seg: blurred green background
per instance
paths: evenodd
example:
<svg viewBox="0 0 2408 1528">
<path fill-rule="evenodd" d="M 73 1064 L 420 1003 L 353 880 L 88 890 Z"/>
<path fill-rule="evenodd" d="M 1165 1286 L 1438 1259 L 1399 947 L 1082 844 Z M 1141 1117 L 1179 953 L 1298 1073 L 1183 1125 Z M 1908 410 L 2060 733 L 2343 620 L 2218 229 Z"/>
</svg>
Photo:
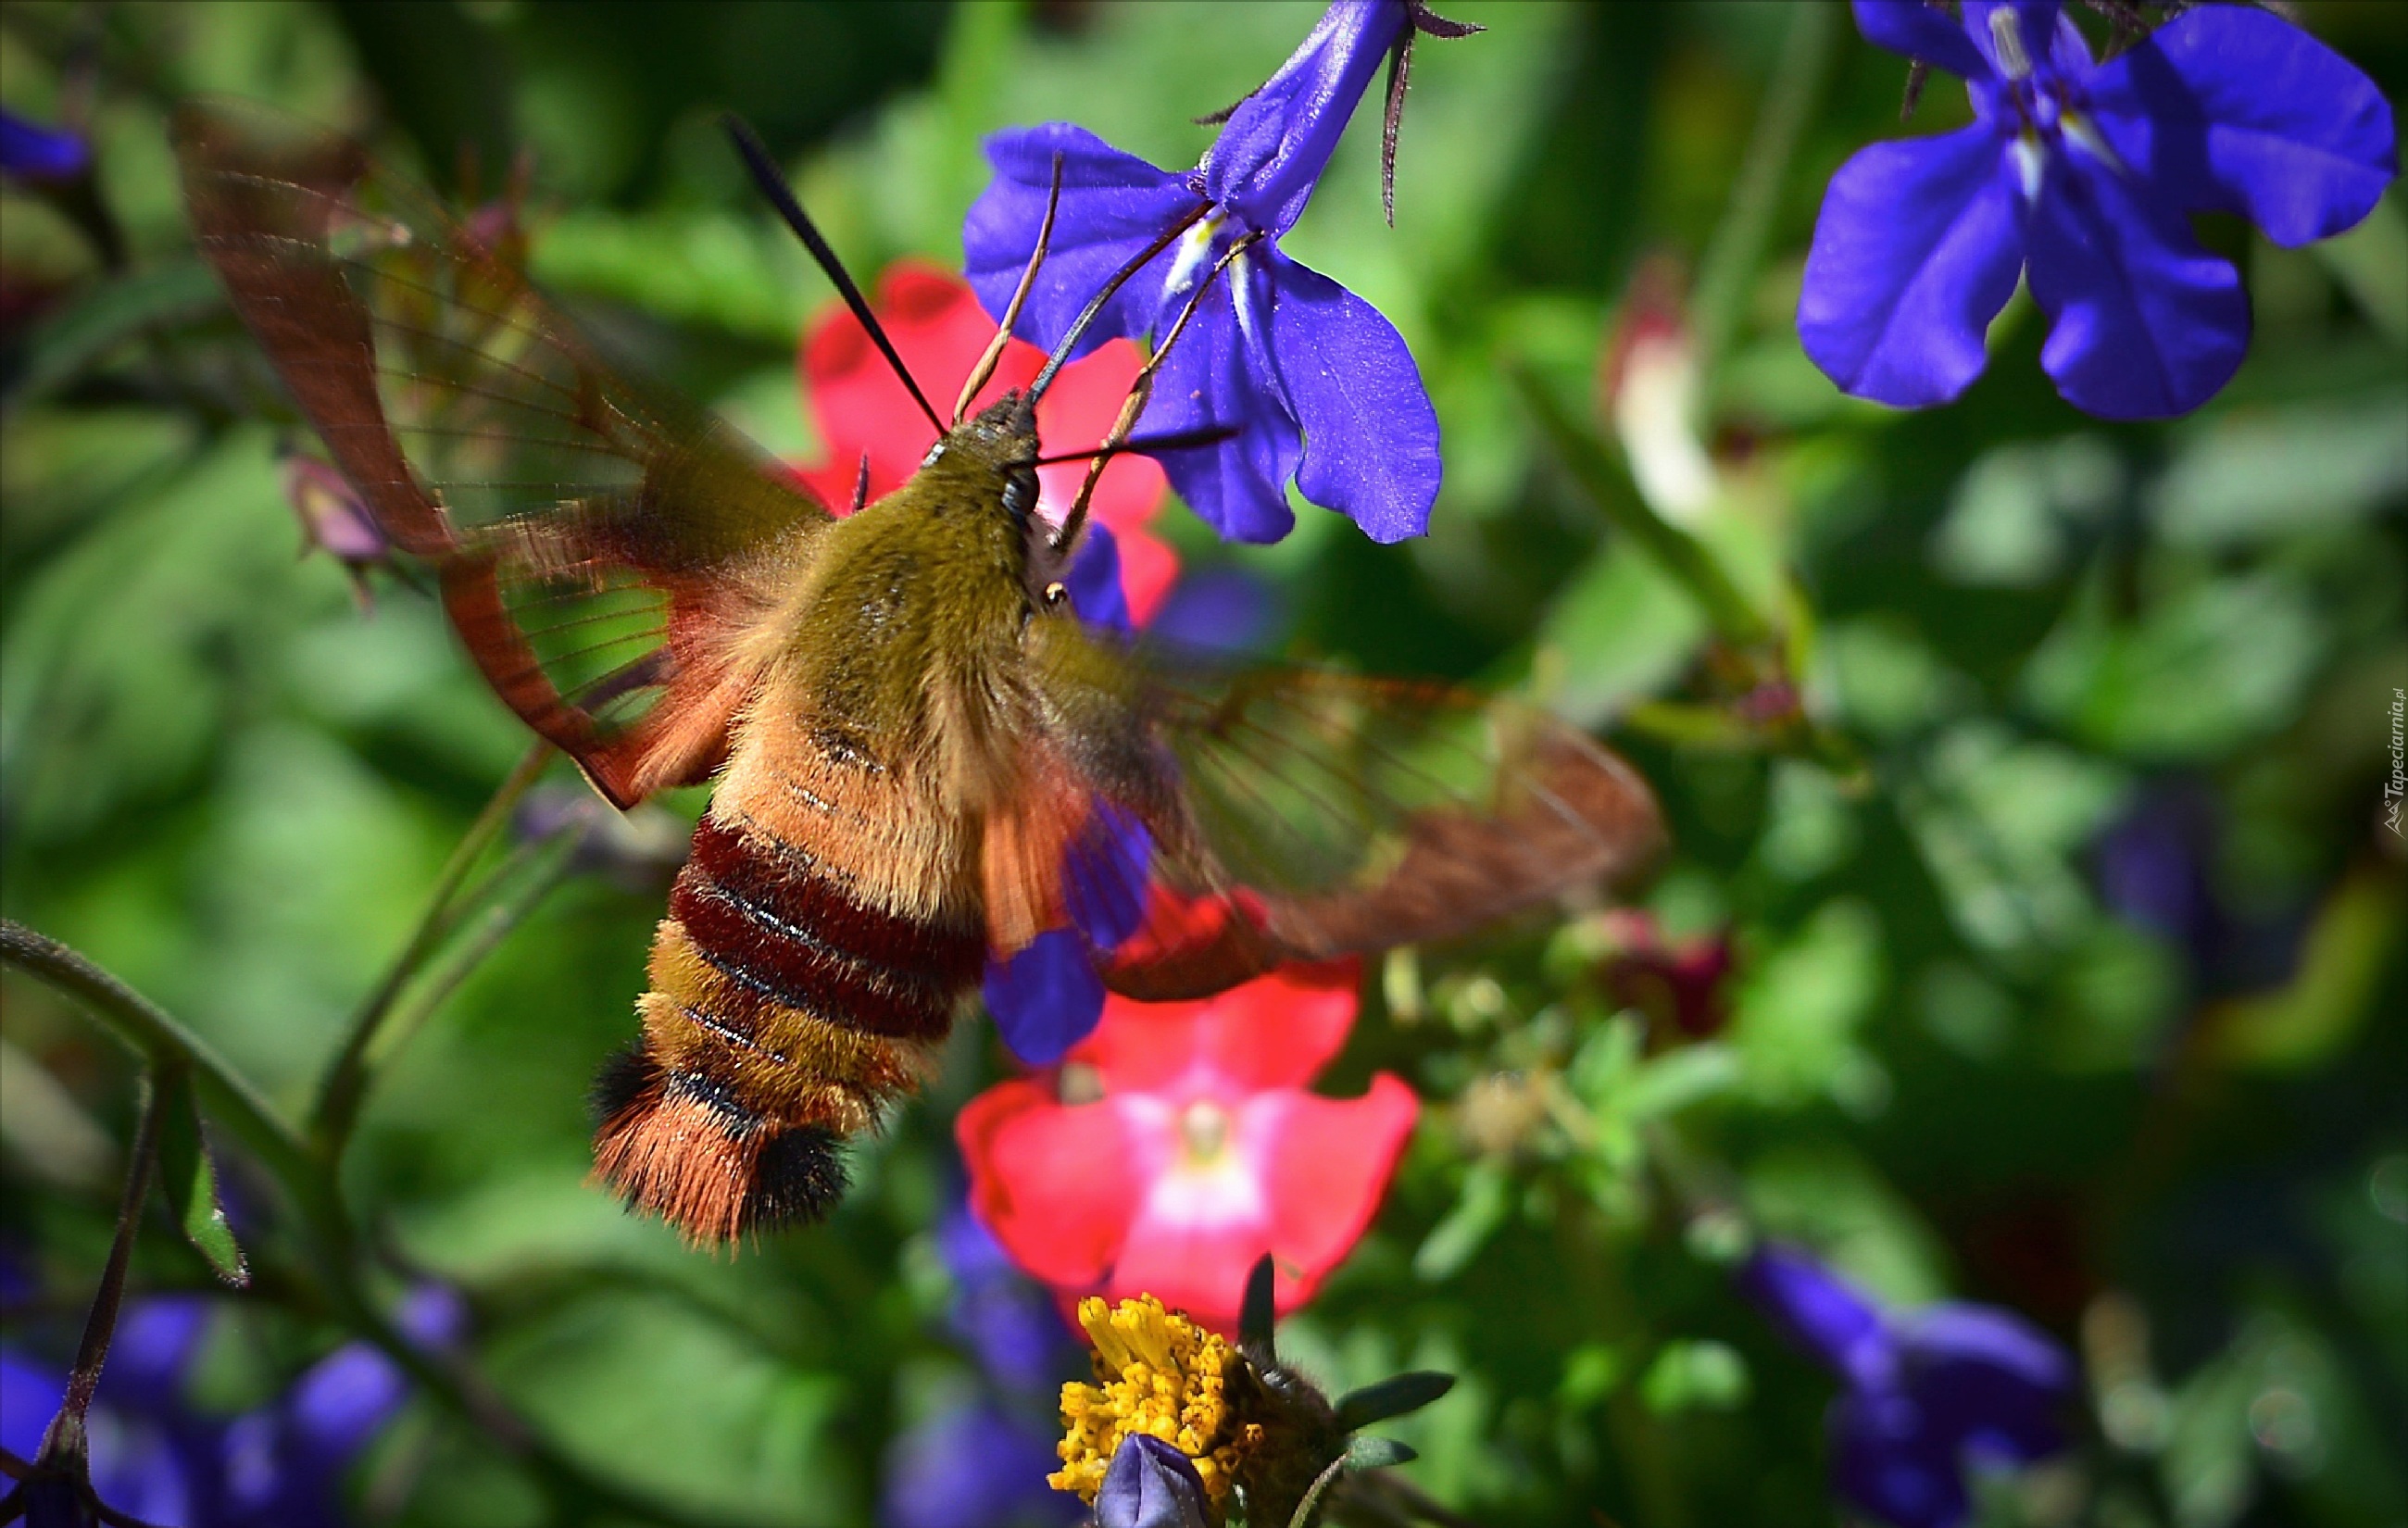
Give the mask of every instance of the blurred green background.
<svg viewBox="0 0 2408 1528">
<path fill-rule="evenodd" d="M 1288 248 L 1390 314 L 1418 354 L 1445 430 L 1447 482 L 1427 540 L 1384 550 L 1310 507 L 1282 546 L 1232 550 L 1176 508 L 1162 521 L 1192 569 L 1234 563 L 1277 589 L 1292 652 L 1375 670 L 1526 684 L 1626 748 L 1665 796 L 1678 847 L 1649 904 L 1675 935 L 1727 934 L 1736 960 L 1717 1024 L 1628 1013 L 1594 976 L 1593 920 L 1536 920 L 1380 971 L 1332 1092 L 1396 1068 L 1428 1107 L 1374 1231 L 1283 1339 L 1336 1390 L 1411 1364 L 1461 1373 L 1456 1392 L 1404 1425 L 1419 1484 L 1484 1524 L 1826 1522 L 1820 1416 L 1831 1384 L 1728 1294 L 1716 1203 L 1818 1249 L 1886 1298 L 2004 1303 L 2054 1331 L 2090 1364 L 2087 1433 L 2063 1463 L 1985 1498 L 1985 1521 L 2177 1528 L 2408 1523 L 2407 854 L 2380 814 L 2395 690 L 2408 675 L 2408 203 L 2323 247 L 2278 251 L 2234 221 L 2200 224 L 2247 272 L 2258 332 L 2240 378 L 2191 419 L 2107 425 L 2059 403 L 2038 368 L 2038 317 L 2020 297 L 1994 330 L 1990 373 L 1955 407 L 1910 416 L 1844 400 L 1803 359 L 1788 321 L 1823 181 L 1860 144 L 1963 120 L 1962 92 L 1936 79 L 1912 127 L 1897 125 L 1904 64 L 1793 4 L 1452 4 L 1488 33 L 1417 55 L 1390 232 L 1380 216 L 1376 122 L 1358 122 Z M 335 562 L 299 557 L 275 455 L 294 419 L 191 250 L 162 124 L 173 100 L 204 90 L 258 98 L 353 132 L 439 187 L 532 151 L 536 273 L 615 345 L 793 456 L 813 448 L 794 350 L 829 289 L 750 191 L 713 122 L 729 107 L 752 118 L 864 283 L 901 254 L 954 264 L 987 131 L 1065 117 L 1162 164 L 1192 164 L 1211 132 L 1192 121 L 1259 83 L 1312 24 L 1315 4 L 9 4 L 0 14 L 0 98 L 16 113 L 89 127 L 120 267 L 53 204 L 12 186 L 0 227 L 0 910 L 82 950 L 178 1014 L 296 1113 L 355 1007 L 405 940 L 449 849 L 525 746 L 423 597 L 388 582 L 365 619 Z M 986 1024 L 964 1025 L 939 1081 L 861 1156 L 862 1187 L 829 1225 L 714 1261 L 587 1186 L 586 1083 L 626 1038 L 666 874 L 573 874 L 428 1019 L 369 1102 L 345 1187 L 391 1258 L 466 1292 L 479 1365 L 570 1455 L 702 1522 L 868 1522 L 890 1440 L 970 1384 L 928 1229 L 958 1182 L 952 1113 L 1009 1066 Z M 1732 722 L 1763 685 L 1731 681 L 1696 604 L 1550 451 L 1509 378 L 1520 367 L 1584 417 L 1633 274 L 1653 259 L 1696 282 L 1722 490 L 1699 533 L 1745 591 L 1785 610 L 1787 675 L 1814 732 Z M 85 1297 L 105 1246 L 133 1095 L 124 1056 L 60 999 L 11 977 L 0 1014 L 0 1235 L 40 1276 L 9 1337 L 49 1343 Z M 542 1521 L 537 1484 L 459 1418 L 422 1402 L 354 1482 L 373 1521 L 458 1526 Z M 196 1405 L 235 1409 L 343 1336 L 280 1266 L 280 1206 L 235 1153 L 264 1277 L 214 1329 Z M 2401 99 L 2408 40 L 2397 6 L 2340 0 L 2298 11 Z M 1575 1139 L 1496 1103 L 1533 1076 L 1568 1078 L 1594 1127 Z M 136 1257 L 139 1288 L 202 1288 L 208 1272 L 162 1223 Z M 1768 91 L 1804 105 L 1803 132 L 1751 195 Z"/>
</svg>

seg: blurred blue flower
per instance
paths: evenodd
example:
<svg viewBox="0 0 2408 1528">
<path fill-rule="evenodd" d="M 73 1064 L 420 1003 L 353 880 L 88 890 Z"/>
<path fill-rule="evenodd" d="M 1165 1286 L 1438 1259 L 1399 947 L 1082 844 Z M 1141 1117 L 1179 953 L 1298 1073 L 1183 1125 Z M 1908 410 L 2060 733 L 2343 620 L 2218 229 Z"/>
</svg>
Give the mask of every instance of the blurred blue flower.
<svg viewBox="0 0 2408 1528">
<path fill-rule="evenodd" d="M 966 1200 L 957 1200 L 939 1221 L 936 1233 L 939 1250 L 955 1289 L 947 1323 L 978 1360 L 986 1376 L 1006 1393 L 1040 1398 L 1050 1404 L 1082 1352 L 1045 1292 L 1020 1272 L 1001 1245 L 969 1209 Z"/>
<path fill-rule="evenodd" d="M 92 1485 L 100 1501 L 163 1528 L 333 1528 L 343 1521 L 338 1493 L 340 1477 L 407 1397 L 407 1379 L 390 1359 L 366 1344 L 348 1343 L 305 1372 L 280 1398 L 227 1421 L 193 1412 L 182 1399 L 187 1370 L 208 1320 L 207 1302 L 181 1295 L 131 1302 L 124 1310 L 88 1420 Z M 19 1353 L 0 1351 L 0 1447 L 30 1460 L 65 1392 L 65 1374 Z M 457 1294 L 431 1286 L 412 1293 L 399 1312 L 398 1325 L 412 1342 L 432 1348 L 457 1340 L 466 1321 Z"/>
<path fill-rule="evenodd" d="M 1797 325 L 1806 353 L 1847 393 L 1900 407 L 1949 402 L 1984 370 L 1985 328 L 2024 277 L 2051 326 L 2041 362 L 2069 403 L 2103 418 L 2155 418 L 2182 413 L 2206 401 L 2232 376 L 2246 348 L 2251 315 L 2238 271 L 2192 237 L 2186 215 L 2197 210 L 2243 213 L 2280 246 L 2298 246 L 2346 229 L 2368 214 L 2396 173 L 2393 115 L 2377 87 L 2354 65 L 2289 22 L 2251 6 L 2195 6 L 2113 60 L 2099 64 L 2057 0 L 1964 0 L 1961 22 L 1916 0 L 1855 0 L 1856 22 L 1869 40 L 1964 77 L 1977 121 L 1940 137 L 1871 144 L 1843 165 L 1829 184 L 1808 259 Z"/>
<path fill-rule="evenodd" d="M 1393 324 L 1364 300 L 1283 253 L 1277 243 L 1298 217 L 1382 58 L 1391 60 L 1390 140 L 1412 37 L 1473 31 L 1433 16 L 1416 0 L 1335 0 L 1299 49 L 1266 84 L 1231 110 L 1221 133 L 1194 171 L 1165 171 L 1064 121 L 995 135 L 985 145 L 996 177 L 965 218 L 966 273 L 990 313 L 1003 312 L 1038 238 L 1059 155 L 1062 190 L 1046 267 L 1017 324 L 1020 335 L 1050 350 L 1111 277 L 1169 229 L 1187 227 L 1119 292 L 1081 341 L 1082 350 L 1114 336 L 1167 337 L 1206 278 L 1212 283 L 1159 373 L 1145 425 L 1157 434 L 1237 426 L 1236 436 L 1213 446 L 1158 453 L 1173 487 L 1226 538 L 1274 542 L 1294 525 L 1285 488 L 1292 478 L 1307 499 L 1350 517 L 1379 542 L 1423 534 L 1440 479 L 1438 423 L 1413 360 Z"/>
<path fill-rule="evenodd" d="M 82 136 L 66 129 L 46 126 L 5 110 L 0 110 L 0 171 L 13 178 L 30 181 L 71 179 L 87 170 L 91 163 L 91 148 Z"/>
<path fill-rule="evenodd" d="M 1057 1465 L 1053 1435 L 1048 1429 L 986 1402 L 974 1402 L 942 1413 L 900 1435 L 890 1451 L 881 1513 L 884 1528 L 1017 1528 L 1021 1525 L 1054 1525 L 1075 1521 L 1076 1499 L 1053 1491 L 1047 1478 Z"/>
<path fill-rule="evenodd" d="M 1111 950 L 1134 933 L 1141 921 L 1152 839 L 1135 818 L 1098 803 L 1096 817 L 1068 851 L 1065 876 L 1071 926 L 1044 933 L 1007 960 L 988 960 L 982 996 L 1009 1049 L 1025 1063 L 1049 1065 L 1094 1030 L 1100 1019 L 1106 992 L 1093 952 Z M 1124 636 L 1133 631 L 1115 542 L 1108 527 L 1090 521 L 1066 579 L 1072 607 L 1089 626 Z"/>
<path fill-rule="evenodd" d="M 1149 625 L 1149 635 L 1173 646 L 1239 653 L 1258 652 L 1273 645 L 1286 615 L 1278 588 L 1242 566 L 1228 565 L 1197 569 L 1184 573 Z"/>
<path fill-rule="evenodd" d="M 1955 1528 L 1971 1511 L 1964 1474 L 1968 1463 L 1999 1465 L 2028 1464 L 2064 1447 L 2055 1415 L 2074 1389 L 2074 1368 L 2064 1349 L 2020 1318 L 1992 1307 L 1953 1302 L 1905 1314 L 1887 1312 L 1816 1261 L 1795 1250 L 1768 1245 L 1755 1252 L 1740 1271 L 1740 1288 L 1784 1335 L 1841 1377 L 1845 1385 L 1828 1418 L 1833 1491 L 1851 1507 L 1900 1528 Z"/>
<path fill-rule="evenodd" d="M 1203 1482 L 1192 1461 L 1173 1445 L 1149 1435 L 1136 1435 L 1125 1438 L 1113 1455 L 1096 1504 L 1096 1528 L 1207 1528 L 1211 1521 Z"/>
<path fill-rule="evenodd" d="M 939 1412 L 899 1436 L 888 1455 L 881 1521 L 889 1528 L 1003 1528 L 1067 1523 L 1077 1519 L 1076 1499 L 1053 1491 L 1046 1478 L 1057 1464 L 1054 1434 L 1046 1424 L 1062 1378 L 1074 1369 L 1081 1351 L 1043 1292 L 1023 1275 L 961 1197 L 955 1197 L 935 1229 L 938 1250 L 955 1286 L 947 1323 L 980 1364 L 984 1386 L 976 1397 Z"/>
</svg>

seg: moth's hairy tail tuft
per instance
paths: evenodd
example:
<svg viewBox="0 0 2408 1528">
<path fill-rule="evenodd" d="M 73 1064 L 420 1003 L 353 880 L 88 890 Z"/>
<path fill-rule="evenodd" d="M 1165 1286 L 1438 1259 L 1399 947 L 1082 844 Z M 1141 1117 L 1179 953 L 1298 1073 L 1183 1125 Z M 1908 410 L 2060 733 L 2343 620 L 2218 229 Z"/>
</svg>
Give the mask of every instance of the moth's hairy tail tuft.
<svg viewBox="0 0 2408 1528">
<path fill-rule="evenodd" d="M 735 1101 L 722 1086 L 695 1073 L 666 1071 L 640 1046 L 620 1053 L 606 1064 L 594 1088 L 595 1174 L 632 1207 L 662 1216 L 695 1245 L 731 1244 L 749 1233 L 823 1219 L 843 1196 L 850 1183 L 836 1133 L 819 1125 L 778 1126 Z"/>
</svg>

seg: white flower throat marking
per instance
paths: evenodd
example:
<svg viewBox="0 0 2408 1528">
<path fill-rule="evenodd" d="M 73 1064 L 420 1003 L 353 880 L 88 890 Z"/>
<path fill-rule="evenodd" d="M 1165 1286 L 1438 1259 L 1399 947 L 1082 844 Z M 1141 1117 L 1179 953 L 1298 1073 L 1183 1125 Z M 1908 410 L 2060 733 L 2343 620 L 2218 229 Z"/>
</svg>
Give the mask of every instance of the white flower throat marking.
<svg viewBox="0 0 2408 1528">
<path fill-rule="evenodd" d="M 1210 262 L 1215 238 L 1227 221 L 1226 212 L 1216 207 L 1186 231 L 1179 239 L 1177 258 L 1164 283 L 1164 294 L 1168 297 L 1184 293 L 1192 287 L 1198 272 Z"/>
<path fill-rule="evenodd" d="M 1990 11 L 1987 20 L 1997 63 L 2009 86 L 2006 93 L 2021 120 L 2021 128 L 2009 149 L 2027 205 L 2039 201 L 2050 142 L 2067 141 L 2120 176 L 2127 167 L 2091 121 L 2071 103 L 2067 81 L 2055 70 L 2048 79 L 2038 78 L 2022 33 L 2018 15 L 2010 5 Z"/>
<path fill-rule="evenodd" d="M 1180 1117 L 1180 1132 L 1182 1144 L 1191 1162 L 1201 1164 L 1210 1163 L 1221 1154 L 1227 1141 L 1230 1117 L 1223 1107 L 1209 1101 L 1199 1100 L 1187 1106 Z"/>
</svg>

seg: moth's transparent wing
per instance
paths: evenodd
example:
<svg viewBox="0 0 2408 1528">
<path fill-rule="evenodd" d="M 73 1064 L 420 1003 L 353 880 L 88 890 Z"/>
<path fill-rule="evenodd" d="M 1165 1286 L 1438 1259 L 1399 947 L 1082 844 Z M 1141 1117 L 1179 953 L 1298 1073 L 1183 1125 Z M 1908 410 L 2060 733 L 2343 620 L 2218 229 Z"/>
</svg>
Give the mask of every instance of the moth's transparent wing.
<svg viewBox="0 0 2408 1528">
<path fill-rule="evenodd" d="M 1046 739 L 1085 788 L 1086 814 L 1068 842 L 1061 902 L 1096 938 L 1106 984 L 1128 996 L 1163 1001 L 1214 992 L 1289 960 L 1317 960 L 1449 936 L 1586 881 L 1624 881 L 1647 865 L 1665 841 L 1659 810 L 1645 781 L 1622 759 L 1546 711 L 1440 685 L 1386 681 L 1294 667 L 1235 664 L 1114 642 L 1054 622 L 1035 664 Z"/>
<path fill-rule="evenodd" d="M 455 221 L 431 194 L 380 169 L 357 143 L 249 106 L 210 102 L 179 108 L 173 136 L 198 242 L 302 411 L 394 546 L 434 565 L 449 614 L 494 689 L 529 725 L 576 758 L 602 791 L 623 806 L 711 765 L 734 696 L 712 663 L 726 627 L 759 615 L 747 574 L 766 561 L 795 559 L 830 517 L 790 476 L 706 410 L 609 364 L 525 279 L 514 219 L 501 207 Z"/>
</svg>

